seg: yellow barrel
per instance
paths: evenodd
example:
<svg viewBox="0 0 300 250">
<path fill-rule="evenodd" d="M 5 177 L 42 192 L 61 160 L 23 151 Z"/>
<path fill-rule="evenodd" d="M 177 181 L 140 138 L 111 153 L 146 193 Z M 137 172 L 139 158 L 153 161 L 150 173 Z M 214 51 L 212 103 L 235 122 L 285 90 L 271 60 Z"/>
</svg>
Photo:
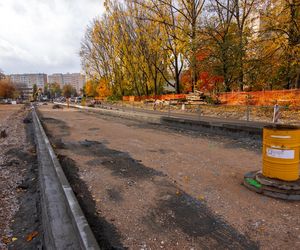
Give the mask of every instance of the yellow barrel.
<svg viewBox="0 0 300 250">
<path fill-rule="evenodd" d="M 274 124 L 264 127 L 263 132 L 263 167 L 262 171 L 264 176 L 271 178 L 274 178 L 286 181 L 295 181 L 299 179 L 299 159 L 300 137 L 300 128 L 295 126 L 283 125 Z"/>
</svg>

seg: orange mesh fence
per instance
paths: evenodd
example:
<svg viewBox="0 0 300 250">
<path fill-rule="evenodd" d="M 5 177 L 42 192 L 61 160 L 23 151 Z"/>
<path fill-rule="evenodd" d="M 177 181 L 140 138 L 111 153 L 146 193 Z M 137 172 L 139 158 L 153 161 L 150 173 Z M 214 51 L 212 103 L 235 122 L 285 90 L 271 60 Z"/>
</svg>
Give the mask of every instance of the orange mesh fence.
<svg viewBox="0 0 300 250">
<path fill-rule="evenodd" d="M 300 89 L 294 89 L 292 90 L 281 90 L 267 91 L 245 92 L 226 92 L 218 94 L 218 98 L 221 102 L 221 104 L 230 105 L 243 105 L 266 106 L 271 106 L 277 103 L 281 106 L 300 106 Z M 175 100 L 186 99 L 187 95 L 185 94 L 166 94 L 168 95 L 148 96 L 123 96 L 123 101 L 128 101 L 132 102 L 136 101 L 153 100 Z"/>
<path fill-rule="evenodd" d="M 123 101 L 127 101 L 132 102 L 136 101 L 151 100 L 171 100 L 186 99 L 186 95 L 184 94 L 169 94 L 165 95 L 149 96 L 123 96 Z"/>
<path fill-rule="evenodd" d="M 300 106 L 300 90 L 296 89 L 291 90 L 282 90 L 268 91 L 246 92 L 239 92 L 221 93 L 218 97 L 222 104 L 233 105 L 247 105 L 264 106 L 273 105 L 276 103 L 282 106 Z"/>
</svg>

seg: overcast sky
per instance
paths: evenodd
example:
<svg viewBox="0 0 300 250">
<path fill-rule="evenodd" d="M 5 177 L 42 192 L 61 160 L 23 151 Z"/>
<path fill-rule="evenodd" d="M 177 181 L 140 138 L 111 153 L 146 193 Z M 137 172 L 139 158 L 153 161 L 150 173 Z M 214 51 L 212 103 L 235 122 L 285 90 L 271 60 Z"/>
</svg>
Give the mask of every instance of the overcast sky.
<svg viewBox="0 0 300 250">
<path fill-rule="evenodd" d="M 79 53 L 81 40 L 84 35 L 86 26 L 91 22 L 94 17 L 99 16 L 103 13 L 103 0 L 0 0 L 0 67 L 6 74 L 17 73 L 34 73 L 43 72 L 49 74 L 57 72 L 81 72 Z"/>
</svg>

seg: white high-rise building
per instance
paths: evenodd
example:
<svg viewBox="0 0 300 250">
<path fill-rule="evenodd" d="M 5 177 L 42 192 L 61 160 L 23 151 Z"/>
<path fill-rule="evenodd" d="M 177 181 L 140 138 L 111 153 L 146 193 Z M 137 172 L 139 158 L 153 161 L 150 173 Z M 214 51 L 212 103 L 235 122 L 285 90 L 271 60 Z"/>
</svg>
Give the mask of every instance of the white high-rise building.
<svg viewBox="0 0 300 250">
<path fill-rule="evenodd" d="M 13 74 L 9 76 L 12 82 L 16 84 L 24 84 L 28 87 L 26 88 L 33 88 L 33 85 L 36 85 L 38 89 L 43 89 L 45 85 L 47 82 L 47 75 L 42 73 L 37 73 L 39 74 Z"/>
<path fill-rule="evenodd" d="M 67 84 L 69 84 L 73 86 L 76 90 L 78 94 L 82 89 L 85 83 L 85 75 L 78 73 L 69 73 L 65 74 L 57 73 L 55 74 L 49 75 L 48 78 L 49 83 L 58 83 L 62 87 Z"/>
<path fill-rule="evenodd" d="M 53 83 L 57 83 L 61 86 L 59 87 L 63 87 L 63 74 L 59 73 L 54 74 L 50 75 L 48 77 L 48 83 L 52 84 Z"/>
<path fill-rule="evenodd" d="M 39 89 L 43 90 L 45 85 L 47 82 L 47 75 L 42 73 L 37 73 L 39 74 L 13 74 L 9 76 L 10 80 L 15 84 L 20 93 L 23 98 L 28 99 L 32 96 L 33 90 L 33 86 L 36 85 L 38 90 Z"/>
</svg>

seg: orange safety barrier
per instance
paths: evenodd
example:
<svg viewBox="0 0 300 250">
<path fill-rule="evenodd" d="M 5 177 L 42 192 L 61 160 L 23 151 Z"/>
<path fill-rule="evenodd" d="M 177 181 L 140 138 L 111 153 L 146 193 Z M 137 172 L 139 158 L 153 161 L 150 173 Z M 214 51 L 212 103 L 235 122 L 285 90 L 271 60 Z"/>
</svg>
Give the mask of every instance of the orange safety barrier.
<svg viewBox="0 0 300 250">
<path fill-rule="evenodd" d="M 169 94 L 165 95 L 149 96 L 123 96 L 123 101 L 127 101 L 131 102 L 147 100 L 153 99 L 154 100 L 171 100 L 186 99 L 186 94 Z"/>
<path fill-rule="evenodd" d="M 291 90 L 281 90 L 267 91 L 245 92 L 235 92 L 219 93 L 218 98 L 221 102 L 221 104 L 232 105 L 247 105 L 264 106 L 277 104 L 281 106 L 300 106 L 300 89 L 293 89 Z"/>
<path fill-rule="evenodd" d="M 267 91 L 245 92 L 226 92 L 218 94 L 218 98 L 222 104 L 227 105 L 243 105 L 266 106 L 272 106 L 277 103 L 280 106 L 300 106 L 300 89 L 294 89 L 290 90 L 279 90 Z M 168 95 L 148 96 L 123 96 L 123 101 L 127 101 L 131 102 L 147 100 L 175 100 L 186 99 L 187 95 L 185 94 L 166 94 Z"/>
</svg>

